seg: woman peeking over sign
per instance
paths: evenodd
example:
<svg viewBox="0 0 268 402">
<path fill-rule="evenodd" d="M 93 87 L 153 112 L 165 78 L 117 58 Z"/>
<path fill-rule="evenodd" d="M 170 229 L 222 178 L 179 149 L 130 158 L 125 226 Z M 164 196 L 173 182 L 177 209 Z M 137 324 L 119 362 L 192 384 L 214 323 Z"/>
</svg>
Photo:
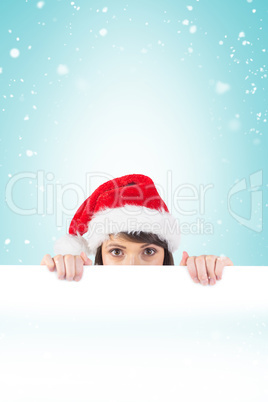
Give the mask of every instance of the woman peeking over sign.
<svg viewBox="0 0 268 402">
<path fill-rule="evenodd" d="M 159 195 L 152 179 L 147 176 L 139 174 L 131 174 L 107 181 L 98 187 L 83 203 L 74 215 L 69 228 L 69 233 L 57 240 L 54 246 L 55 258 L 46 253 L 40 265 L 46 265 L 51 272 L 57 270 L 58 278 L 79 281 L 83 273 L 83 266 L 93 264 L 87 255 L 95 255 L 95 265 L 175 265 L 172 253 L 178 249 L 180 242 L 180 232 L 178 222 L 170 213 L 166 205 Z M 224 266 L 234 265 L 228 257 L 219 257 L 212 255 L 189 256 L 184 250 L 179 266 L 186 266 L 193 281 L 197 283 L 214 285 L 216 281 L 221 279 Z"/>
</svg>

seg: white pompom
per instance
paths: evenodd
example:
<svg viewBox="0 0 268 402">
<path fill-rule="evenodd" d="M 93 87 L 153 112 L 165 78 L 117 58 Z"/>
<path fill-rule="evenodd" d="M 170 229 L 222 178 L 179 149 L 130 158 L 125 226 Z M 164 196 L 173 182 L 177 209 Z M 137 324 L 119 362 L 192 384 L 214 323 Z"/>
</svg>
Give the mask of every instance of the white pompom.
<svg viewBox="0 0 268 402">
<path fill-rule="evenodd" d="M 68 234 L 67 234 L 62 237 L 56 240 L 54 244 L 54 251 L 55 255 L 61 254 L 62 255 L 70 254 L 73 255 L 80 255 L 82 251 L 83 252 L 85 252 L 87 256 L 88 255 L 90 254 L 88 244 L 85 238 L 78 234 L 77 236 Z"/>
</svg>

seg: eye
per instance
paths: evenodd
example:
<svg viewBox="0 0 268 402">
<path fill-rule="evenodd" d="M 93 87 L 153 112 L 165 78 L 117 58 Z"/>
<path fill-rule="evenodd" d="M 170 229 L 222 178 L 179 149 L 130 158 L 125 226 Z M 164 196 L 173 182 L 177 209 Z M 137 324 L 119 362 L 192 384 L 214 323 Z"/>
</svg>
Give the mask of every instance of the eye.
<svg viewBox="0 0 268 402">
<path fill-rule="evenodd" d="M 121 250 L 117 248 L 113 249 L 112 249 L 108 252 L 110 253 L 114 256 L 116 256 L 116 257 L 121 255 L 119 254 L 113 254 L 113 251 L 120 252 L 121 252 Z"/>
<path fill-rule="evenodd" d="M 148 251 L 149 249 L 149 254 L 145 253 L 145 254 L 149 256 L 154 255 L 157 251 L 153 248 L 146 248 L 145 251 Z"/>
</svg>

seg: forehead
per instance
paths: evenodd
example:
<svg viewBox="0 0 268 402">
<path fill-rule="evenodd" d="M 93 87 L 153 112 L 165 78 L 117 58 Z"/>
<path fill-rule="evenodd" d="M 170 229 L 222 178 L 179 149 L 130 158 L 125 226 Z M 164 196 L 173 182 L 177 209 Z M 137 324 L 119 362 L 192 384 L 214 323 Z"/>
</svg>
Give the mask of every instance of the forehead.
<svg viewBox="0 0 268 402">
<path fill-rule="evenodd" d="M 108 238 L 107 243 L 114 242 L 116 241 L 118 243 L 128 243 L 132 241 L 125 239 L 118 234 L 114 235 L 115 234 L 109 234 L 109 240 Z"/>
<path fill-rule="evenodd" d="M 152 243 L 144 242 L 144 243 L 132 241 L 124 238 L 119 235 L 121 234 L 113 235 L 115 234 L 110 234 L 109 237 L 109 239 L 105 241 L 105 245 L 108 245 L 113 243 L 120 244 L 126 246 L 130 246 L 141 247 L 141 246 L 150 244 Z"/>
</svg>

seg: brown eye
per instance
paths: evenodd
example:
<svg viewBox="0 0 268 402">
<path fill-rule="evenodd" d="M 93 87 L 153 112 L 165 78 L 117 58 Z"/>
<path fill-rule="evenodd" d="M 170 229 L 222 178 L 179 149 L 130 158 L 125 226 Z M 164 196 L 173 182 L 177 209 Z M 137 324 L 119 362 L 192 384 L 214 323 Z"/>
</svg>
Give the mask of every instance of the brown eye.
<svg viewBox="0 0 268 402">
<path fill-rule="evenodd" d="M 155 254 L 156 252 L 156 250 L 152 248 L 146 248 L 145 251 L 146 251 L 150 250 L 149 251 L 148 255 L 146 252 L 146 255 L 150 256 Z"/>
<path fill-rule="evenodd" d="M 119 253 L 122 251 L 119 249 L 113 249 L 108 252 L 110 253 L 114 256 L 120 256 L 120 254 L 114 254 L 113 255 L 113 251 L 119 252 Z"/>
</svg>

